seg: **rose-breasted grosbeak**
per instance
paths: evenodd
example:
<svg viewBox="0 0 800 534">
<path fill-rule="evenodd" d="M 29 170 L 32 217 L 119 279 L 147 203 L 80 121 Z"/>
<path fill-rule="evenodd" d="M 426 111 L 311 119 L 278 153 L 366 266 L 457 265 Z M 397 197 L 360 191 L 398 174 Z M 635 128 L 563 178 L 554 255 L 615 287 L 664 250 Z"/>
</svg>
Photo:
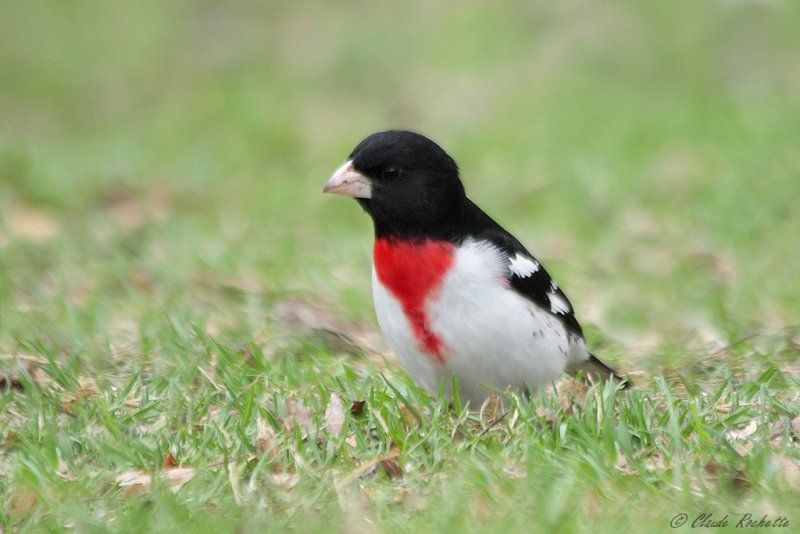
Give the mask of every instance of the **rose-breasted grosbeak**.
<svg viewBox="0 0 800 534">
<path fill-rule="evenodd" d="M 374 221 L 375 238 L 373 256 L 373 296 L 378 322 L 390 347 L 412 377 L 434 393 L 442 382 L 450 394 L 451 374 L 457 375 L 460 397 L 476 408 L 495 390 L 514 388 L 526 390 L 551 383 L 564 372 L 580 372 L 592 378 L 622 378 L 587 350 L 581 328 L 565 295 L 541 264 L 523 245 L 466 197 L 455 161 L 438 145 L 426 137 L 409 131 L 392 130 L 372 134 L 360 143 L 325 185 L 324 192 L 354 197 Z"/>
</svg>

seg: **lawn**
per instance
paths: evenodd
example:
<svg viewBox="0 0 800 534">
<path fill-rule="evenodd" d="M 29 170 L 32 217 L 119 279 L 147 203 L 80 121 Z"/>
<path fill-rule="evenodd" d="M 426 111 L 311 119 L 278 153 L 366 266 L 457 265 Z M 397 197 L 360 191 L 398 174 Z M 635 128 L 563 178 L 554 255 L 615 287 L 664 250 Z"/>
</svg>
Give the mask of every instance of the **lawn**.
<svg viewBox="0 0 800 534">
<path fill-rule="evenodd" d="M 328 2 L 25 2 L 13 0 L 0 4 L 0 532 L 191 532 L 337 531 L 350 532 L 672 532 L 721 525 L 720 531 L 762 530 L 795 531 L 800 523 L 800 207 L 800 7 L 780 1 L 630 2 L 432 3 L 334 5 Z M 386 127 L 414 128 L 437 140 L 459 162 L 469 195 L 541 258 L 571 298 L 594 353 L 635 379 L 631 391 L 571 382 L 499 405 L 462 407 L 421 391 L 397 365 L 377 330 L 371 303 L 371 221 L 352 200 L 320 194 L 324 182 L 363 136 Z"/>
</svg>

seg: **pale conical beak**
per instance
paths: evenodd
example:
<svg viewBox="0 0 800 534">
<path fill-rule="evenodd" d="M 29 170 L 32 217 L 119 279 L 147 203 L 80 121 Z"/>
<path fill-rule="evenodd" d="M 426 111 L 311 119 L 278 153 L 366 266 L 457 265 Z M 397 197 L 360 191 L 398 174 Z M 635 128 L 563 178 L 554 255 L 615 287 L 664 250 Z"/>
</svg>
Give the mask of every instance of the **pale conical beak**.
<svg viewBox="0 0 800 534">
<path fill-rule="evenodd" d="M 334 173 L 325 185 L 323 193 L 339 194 L 356 198 L 360 198 L 371 199 L 372 189 L 370 181 L 367 177 L 355 170 L 352 161 L 347 161 L 338 169 Z"/>
</svg>

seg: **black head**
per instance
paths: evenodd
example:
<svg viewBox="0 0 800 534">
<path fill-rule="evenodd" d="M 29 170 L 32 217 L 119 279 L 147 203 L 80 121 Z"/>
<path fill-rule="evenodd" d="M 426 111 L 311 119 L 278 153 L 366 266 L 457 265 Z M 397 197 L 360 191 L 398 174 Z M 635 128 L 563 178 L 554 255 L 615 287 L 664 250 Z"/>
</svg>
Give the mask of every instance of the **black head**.
<svg viewBox="0 0 800 534">
<path fill-rule="evenodd" d="M 368 214 L 372 217 L 377 235 L 395 235 L 399 237 L 421 237 L 439 235 L 459 213 L 466 199 L 456 163 L 441 147 L 426 137 L 409 131 L 389 130 L 371 135 L 358 144 L 342 167 L 336 171 L 325 187 L 324 192 L 337 193 L 355 197 Z"/>
</svg>

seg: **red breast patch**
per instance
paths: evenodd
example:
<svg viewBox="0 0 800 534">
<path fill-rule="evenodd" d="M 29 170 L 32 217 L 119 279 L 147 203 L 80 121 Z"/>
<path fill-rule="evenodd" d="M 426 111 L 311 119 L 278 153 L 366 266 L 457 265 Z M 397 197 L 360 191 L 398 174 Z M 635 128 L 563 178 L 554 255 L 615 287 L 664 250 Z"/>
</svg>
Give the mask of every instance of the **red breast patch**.
<svg viewBox="0 0 800 534">
<path fill-rule="evenodd" d="M 453 264 L 455 247 L 452 243 L 444 241 L 422 240 L 402 240 L 390 238 L 378 238 L 374 244 L 374 263 L 378 279 L 400 303 L 418 341 L 422 349 L 440 363 L 444 363 L 442 340 L 431 329 L 425 311 L 425 301 L 437 293 L 441 286 L 444 277 Z"/>
</svg>

